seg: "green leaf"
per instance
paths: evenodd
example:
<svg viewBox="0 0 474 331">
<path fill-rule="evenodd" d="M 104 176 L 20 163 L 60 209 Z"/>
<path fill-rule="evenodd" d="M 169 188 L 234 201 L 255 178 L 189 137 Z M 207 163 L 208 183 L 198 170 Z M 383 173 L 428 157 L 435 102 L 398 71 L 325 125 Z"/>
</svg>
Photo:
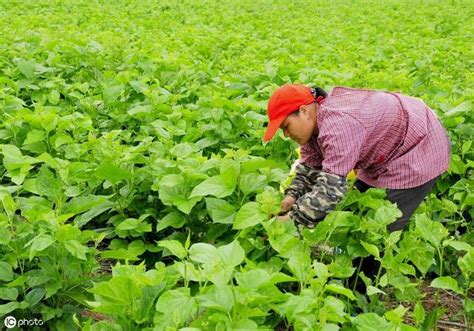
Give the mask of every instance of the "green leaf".
<svg viewBox="0 0 474 331">
<path fill-rule="evenodd" d="M 375 258 L 380 258 L 380 254 L 378 249 L 375 245 L 362 241 L 361 240 L 361 244 L 371 255 L 377 257 Z"/>
<path fill-rule="evenodd" d="M 248 195 L 251 193 L 263 188 L 267 185 L 267 177 L 263 175 L 260 175 L 256 173 L 249 173 L 240 176 L 240 184 L 239 186 L 242 191 L 244 195 Z"/>
<path fill-rule="evenodd" d="M 392 223 L 402 216 L 402 212 L 395 206 L 397 205 L 391 205 L 389 206 L 384 206 L 377 208 L 374 215 L 374 219 L 381 223 L 385 224 L 389 224 Z"/>
<path fill-rule="evenodd" d="M 426 242 L 420 240 L 417 244 L 416 250 L 411 251 L 409 255 L 410 259 L 422 274 L 426 274 L 431 266 L 435 263 L 434 257 L 435 253 L 434 249 L 431 245 Z"/>
<path fill-rule="evenodd" d="M 8 282 L 14 279 L 14 275 L 11 265 L 5 262 L 1 261 L 0 262 L 0 281 Z"/>
<path fill-rule="evenodd" d="M 356 299 L 352 291 L 346 288 L 341 285 L 334 283 L 332 284 L 327 284 L 325 287 L 325 291 L 327 291 L 340 294 L 343 295 L 352 300 L 354 300 Z"/>
<path fill-rule="evenodd" d="M 270 284 L 270 275 L 267 270 L 261 269 L 256 269 L 248 271 L 242 272 L 235 276 L 239 285 L 243 288 L 251 290 L 256 290 L 260 287 Z"/>
<path fill-rule="evenodd" d="M 30 306 L 31 307 L 35 305 L 41 301 L 44 298 L 46 291 L 44 288 L 35 288 L 26 294 L 25 299 L 25 300 Z"/>
<path fill-rule="evenodd" d="M 443 239 L 447 237 L 449 233 L 447 229 L 440 223 L 434 221 L 430 219 L 424 214 L 416 214 L 415 217 L 416 231 L 427 241 L 431 243 L 434 247 L 439 248 Z"/>
<path fill-rule="evenodd" d="M 43 165 L 40 170 L 37 177 L 36 186 L 41 195 L 49 198 L 55 201 L 61 197 L 63 190 L 63 185 L 62 181 L 56 178 L 53 174 L 47 167 Z"/>
<path fill-rule="evenodd" d="M 129 276 L 117 275 L 107 281 L 95 284 L 93 288 L 88 291 L 96 295 L 96 299 L 100 299 L 98 301 L 89 303 L 94 307 L 94 311 L 111 314 L 124 314 L 126 310 L 130 306 L 141 297 L 141 291 L 136 281 Z"/>
<path fill-rule="evenodd" d="M 212 198 L 205 198 L 207 209 L 209 212 L 214 223 L 231 224 L 233 223 L 236 213 L 236 208 L 224 200 L 220 199 Z"/>
<path fill-rule="evenodd" d="M 103 203 L 93 207 L 89 210 L 86 212 L 75 218 L 74 223 L 77 227 L 81 227 L 85 225 L 93 219 L 103 213 L 113 208 L 114 206 L 113 202 L 109 201 L 108 201 L 103 202 Z"/>
<path fill-rule="evenodd" d="M 245 252 L 238 241 L 234 239 L 234 241 L 226 245 L 217 248 L 217 252 L 221 259 L 224 264 L 232 268 L 240 264 L 244 261 L 245 257 Z"/>
<path fill-rule="evenodd" d="M 110 103 L 116 101 L 125 89 L 125 86 L 121 84 L 117 85 L 115 85 L 107 86 L 103 91 L 103 97 L 105 102 Z"/>
<path fill-rule="evenodd" d="M 260 204 L 256 202 L 248 202 L 240 208 L 235 217 L 234 221 L 233 228 L 238 230 L 243 229 L 254 226 L 260 223 L 266 219 L 266 214 L 262 212 L 260 208 Z"/>
<path fill-rule="evenodd" d="M 167 249 L 174 255 L 178 257 L 179 259 L 183 259 L 187 256 L 187 252 L 186 250 L 180 242 L 176 240 L 163 240 L 158 242 L 158 245 Z"/>
<path fill-rule="evenodd" d="M 298 279 L 299 282 L 306 282 L 310 274 L 311 266 L 311 260 L 309 254 L 299 251 L 295 251 L 297 252 L 292 253 L 288 261 L 288 266 L 292 273 L 294 277 Z"/>
<path fill-rule="evenodd" d="M 328 269 L 332 277 L 337 278 L 347 278 L 353 275 L 353 274 L 356 269 L 356 268 L 352 266 L 352 258 L 347 255 L 336 255 L 335 259 L 334 260 L 330 265 L 329 263 Z"/>
<path fill-rule="evenodd" d="M 232 290 L 229 285 L 217 286 L 213 285 L 206 293 L 198 296 L 196 298 L 200 306 L 218 310 L 227 313 L 231 311 L 234 305 L 234 296 Z"/>
<path fill-rule="evenodd" d="M 455 250 L 460 251 L 464 251 L 468 252 L 472 250 L 473 248 L 469 243 L 461 241 L 451 241 L 447 244 L 450 246 L 454 248 Z"/>
<path fill-rule="evenodd" d="M 13 217 L 14 214 L 18 207 L 10 192 L 6 190 L 0 190 L 0 200 L 2 203 L 4 211 L 6 212 L 9 218 Z M 1 241 L 3 239 L 0 239 L 0 243 Z"/>
<path fill-rule="evenodd" d="M 2 304 L 0 306 L 0 316 L 3 316 L 15 310 L 16 309 L 20 308 L 20 303 L 16 302 L 8 302 L 10 303 Z"/>
<path fill-rule="evenodd" d="M 133 177 L 133 175 L 130 171 L 117 166 L 110 161 L 105 161 L 96 170 L 95 174 L 97 178 L 110 181 L 112 185 L 116 185 L 120 181 L 129 179 Z"/>
<path fill-rule="evenodd" d="M 156 232 L 162 231 L 163 230 L 169 227 L 177 228 L 181 228 L 186 222 L 186 218 L 180 213 L 175 211 L 169 213 L 159 221 L 158 220 L 158 224 L 156 228 Z"/>
<path fill-rule="evenodd" d="M 316 276 L 325 282 L 329 277 L 329 271 L 327 266 L 323 263 L 317 262 L 316 260 L 314 261 L 313 262 L 313 266 Z"/>
<path fill-rule="evenodd" d="M 413 315 L 416 325 L 420 325 L 424 320 L 426 315 L 425 312 L 424 308 L 421 302 L 417 302 L 415 306 L 413 311 Z"/>
<path fill-rule="evenodd" d="M 454 291 L 456 293 L 463 295 L 463 291 L 459 286 L 456 280 L 449 276 L 443 276 L 445 277 L 440 277 L 436 278 L 431 282 L 430 286 L 436 288 L 446 289 Z"/>
<path fill-rule="evenodd" d="M 364 314 L 360 314 L 353 319 L 353 323 L 355 327 L 356 326 L 358 331 L 369 331 L 386 330 L 390 330 L 390 324 L 383 318 L 379 316 L 375 313 L 366 313 Z"/>
<path fill-rule="evenodd" d="M 470 251 L 460 258 L 457 260 L 458 265 L 465 275 L 469 275 L 469 273 L 474 273 L 474 250 L 470 250 Z"/>
<path fill-rule="evenodd" d="M 26 145 L 31 144 L 37 142 L 44 141 L 45 137 L 45 131 L 41 130 L 37 130 L 36 129 L 29 131 L 25 140 L 22 145 Z"/>
<path fill-rule="evenodd" d="M 375 294 L 381 294 L 385 295 L 387 294 L 383 291 L 373 286 L 368 286 L 367 289 L 367 295 L 370 296 L 374 295 Z"/>
<path fill-rule="evenodd" d="M 81 245 L 77 240 L 70 240 L 63 243 L 67 251 L 72 255 L 82 260 L 87 260 L 87 258 L 86 254 L 88 250 L 86 246 Z"/>
<path fill-rule="evenodd" d="M 16 287 L 10 288 L 3 287 L 1 288 L 0 289 L 0 300 L 13 301 L 17 300 L 18 295 L 18 291 Z"/>
<path fill-rule="evenodd" d="M 16 59 L 15 63 L 20 71 L 25 77 L 29 79 L 33 79 L 35 75 L 36 63 L 33 61 L 31 61 L 23 59 Z"/>
<path fill-rule="evenodd" d="M 216 247 L 212 245 L 204 243 L 195 243 L 190 247 L 189 252 L 190 259 L 193 261 L 201 263 L 211 263 L 217 259 L 219 255 L 218 255 Z"/>
<path fill-rule="evenodd" d="M 27 245 L 31 245 L 30 248 L 30 253 L 29 255 L 31 261 L 36 254 L 36 253 L 44 250 L 50 246 L 54 243 L 54 240 L 50 235 L 40 234 L 30 241 Z"/>
<path fill-rule="evenodd" d="M 162 294 L 159 298 L 156 304 L 156 310 L 163 315 L 163 319 L 166 325 L 173 327 L 177 327 L 186 321 L 194 317 L 198 311 L 198 305 L 195 298 L 191 297 L 189 288 L 180 288 L 178 289 L 170 290 Z"/>
<path fill-rule="evenodd" d="M 221 175 L 216 175 L 218 176 L 211 177 L 205 180 L 198 185 L 193 189 L 191 193 L 190 198 L 196 197 L 200 197 L 210 195 L 212 195 L 218 198 L 222 198 L 231 195 L 235 189 L 236 185 L 236 180 L 232 181 L 228 181 L 225 177 Z"/>
<path fill-rule="evenodd" d="M 67 202 L 64 207 L 64 213 L 71 213 L 76 215 L 90 210 L 91 209 L 101 205 L 108 201 L 109 196 L 99 196 L 89 194 L 91 195 L 83 195 L 74 197 Z"/>
<path fill-rule="evenodd" d="M 386 312 L 384 315 L 386 319 L 397 324 L 401 324 L 403 322 L 403 318 L 406 313 L 408 310 L 408 308 L 406 308 L 402 305 L 400 305 L 396 308 Z"/>
</svg>

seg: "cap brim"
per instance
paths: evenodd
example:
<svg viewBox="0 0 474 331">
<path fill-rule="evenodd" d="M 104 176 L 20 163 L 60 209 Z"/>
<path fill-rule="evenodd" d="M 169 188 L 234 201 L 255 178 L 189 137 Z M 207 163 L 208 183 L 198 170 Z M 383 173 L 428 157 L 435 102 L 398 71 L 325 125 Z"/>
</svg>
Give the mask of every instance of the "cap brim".
<svg viewBox="0 0 474 331">
<path fill-rule="evenodd" d="M 272 120 L 269 122 L 267 127 L 266 130 L 263 140 L 268 142 L 269 141 L 271 140 L 279 128 L 281 124 L 286 118 L 286 116 L 282 116 L 282 117 Z"/>
</svg>

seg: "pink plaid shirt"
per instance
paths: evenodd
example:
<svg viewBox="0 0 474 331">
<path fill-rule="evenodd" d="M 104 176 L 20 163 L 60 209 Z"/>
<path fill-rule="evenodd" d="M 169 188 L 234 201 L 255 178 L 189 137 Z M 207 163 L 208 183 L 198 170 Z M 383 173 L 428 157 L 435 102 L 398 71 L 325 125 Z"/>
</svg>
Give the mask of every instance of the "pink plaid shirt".
<svg viewBox="0 0 474 331">
<path fill-rule="evenodd" d="M 321 168 L 325 171 L 345 177 L 353 169 L 357 172 L 357 178 L 371 186 L 382 188 L 401 189 L 417 187 L 436 177 L 448 169 L 450 148 L 449 139 L 443 127 L 432 110 L 421 100 L 397 93 L 342 87 L 336 87 L 321 104 L 317 116 L 318 133 L 312 140 L 301 148 L 301 163 L 312 167 Z"/>
</svg>

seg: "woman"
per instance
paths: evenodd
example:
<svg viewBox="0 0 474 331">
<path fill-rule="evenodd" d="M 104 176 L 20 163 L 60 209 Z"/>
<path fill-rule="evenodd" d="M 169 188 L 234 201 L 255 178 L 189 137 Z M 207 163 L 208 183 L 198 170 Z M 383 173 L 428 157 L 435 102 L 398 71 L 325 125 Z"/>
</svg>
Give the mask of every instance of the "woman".
<svg viewBox="0 0 474 331">
<path fill-rule="evenodd" d="M 282 204 L 281 220 L 292 219 L 311 228 L 336 206 L 348 189 L 347 175 L 353 168 L 357 175 L 356 187 L 362 191 L 372 187 L 387 188 L 387 199 L 397 204 L 403 215 L 389 226 L 389 231 L 402 230 L 415 210 L 433 187 L 438 176 L 448 169 L 449 161 L 449 140 L 442 125 L 434 113 L 422 100 L 395 93 L 374 90 L 339 87 L 334 88 L 329 95 L 320 88 L 310 88 L 302 85 L 288 84 L 276 90 L 269 100 L 267 111 L 269 122 L 263 140 L 269 141 L 280 127 L 285 135 L 296 141 L 301 147 L 301 159 L 292 183 L 285 191 L 285 197 Z"/>
</svg>

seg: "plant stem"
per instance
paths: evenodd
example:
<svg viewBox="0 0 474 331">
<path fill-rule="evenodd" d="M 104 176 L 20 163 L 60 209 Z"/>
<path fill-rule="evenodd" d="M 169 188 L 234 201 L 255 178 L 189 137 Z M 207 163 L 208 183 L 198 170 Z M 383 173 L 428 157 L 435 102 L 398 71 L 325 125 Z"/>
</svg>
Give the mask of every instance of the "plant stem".
<svg viewBox="0 0 474 331">
<path fill-rule="evenodd" d="M 357 269 L 357 273 L 354 283 L 353 287 L 353 291 L 355 291 L 359 277 L 359 275 L 362 264 L 364 258 L 360 258 L 362 259 L 359 262 L 358 268 Z"/>
</svg>

